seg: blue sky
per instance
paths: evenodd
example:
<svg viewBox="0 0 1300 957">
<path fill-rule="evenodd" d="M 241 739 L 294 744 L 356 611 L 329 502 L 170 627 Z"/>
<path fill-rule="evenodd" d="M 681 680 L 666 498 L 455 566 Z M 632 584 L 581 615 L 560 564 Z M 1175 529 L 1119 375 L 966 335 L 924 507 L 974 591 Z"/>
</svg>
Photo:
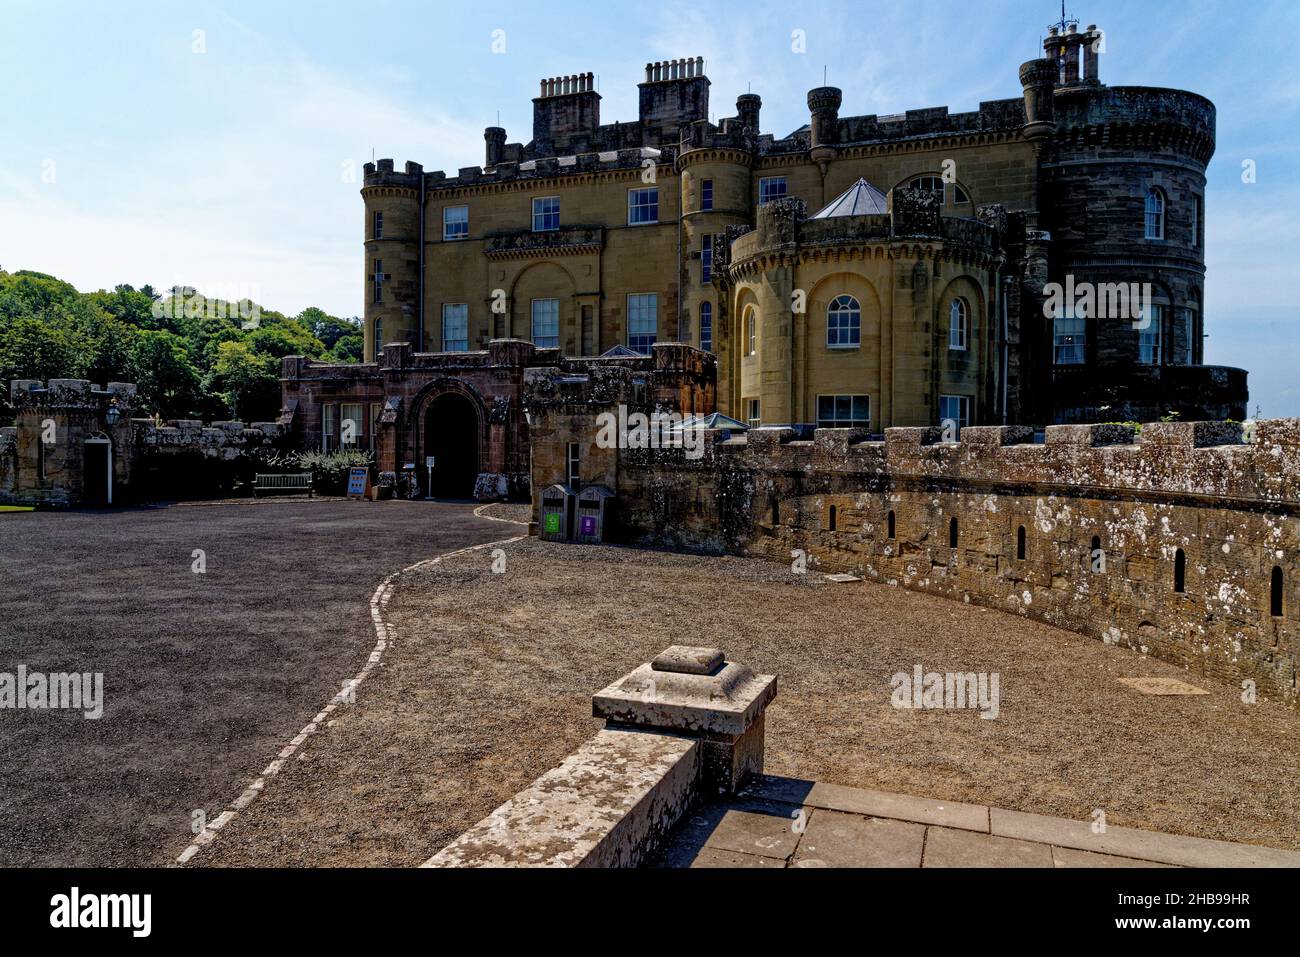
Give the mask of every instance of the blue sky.
<svg viewBox="0 0 1300 957">
<path fill-rule="evenodd" d="M 844 90 L 842 114 L 887 113 L 938 105 L 973 110 L 980 100 L 1019 96 L 1018 65 L 1036 54 L 1045 27 L 1060 11 L 1054 2 L 673 2 L 527 3 L 311 2 L 36 2 L 0 0 L 0 267 L 51 272 L 86 290 L 123 283 L 247 290 L 266 306 L 293 313 L 310 304 L 347 316 L 362 310 L 360 167 L 374 155 L 450 171 L 483 162 L 482 129 L 500 120 L 512 142 L 530 139 L 532 100 L 540 77 L 590 71 L 600 76 L 603 120 L 636 119 L 636 85 L 648 60 L 703 55 L 716 115 L 733 114 L 735 96 L 749 87 L 764 97 L 763 127 L 781 136 L 807 121 L 805 91 L 827 79 Z M 1300 318 L 1291 289 L 1300 275 L 1300 58 L 1294 47 L 1300 4 L 1280 2 L 1095 2 L 1067 4 L 1069 14 L 1108 32 L 1101 76 L 1106 83 L 1179 87 L 1205 94 L 1218 106 L 1218 144 L 1207 195 L 1206 362 L 1249 368 L 1252 398 L 1265 416 L 1300 416 Z M 807 53 L 791 52 L 791 32 L 806 31 Z M 1242 161 L 1256 163 L 1257 183 L 1242 183 Z M 494 31 L 504 31 L 504 53 L 492 52 Z"/>
</svg>

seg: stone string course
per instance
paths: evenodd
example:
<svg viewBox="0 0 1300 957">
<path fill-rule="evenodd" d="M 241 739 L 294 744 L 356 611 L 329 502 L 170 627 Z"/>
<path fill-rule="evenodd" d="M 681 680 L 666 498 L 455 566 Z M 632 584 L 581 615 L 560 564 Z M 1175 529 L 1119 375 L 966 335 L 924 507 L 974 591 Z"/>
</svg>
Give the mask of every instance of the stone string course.
<svg viewBox="0 0 1300 957">
<path fill-rule="evenodd" d="M 812 441 L 794 441 L 790 429 L 760 429 L 738 438 L 709 432 L 704 457 L 688 461 L 680 449 L 622 450 L 605 481 L 616 489 L 623 536 L 634 542 L 708 551 L 760 554 L 789 564 L 796 549 L 807 553 L 809 573 L 843 572 L 1030 617 L 1185 666 L 1190 672 L 1234 683 L 1253 681 L 1260 696 L 1298 704 L 1296 677 L 1300 640 L 1300 419 L 1239 423 L 1214 422 L 1051 426 L 1039 445 L 1028 428 L 967 427 L 958 443 L 943 443 L 936 428 L 889 429 L 884 441 L 865 441 L 852 430 L 818 430 Z M 1271 615 L 1273 569 L 1282 572 L 1283 615 Z M 1185 557 L 1185 590 L 1175 591 L 1175 563 L 1180 549 Z M 1105 571 L 1094 571 L 1093 537 L 1104 551 Z M 1024 528 L 1025 558 L 1018 558 L 1019 529 Z M 949 547 L 954 519 L 957 547 Z"/>
</svg>

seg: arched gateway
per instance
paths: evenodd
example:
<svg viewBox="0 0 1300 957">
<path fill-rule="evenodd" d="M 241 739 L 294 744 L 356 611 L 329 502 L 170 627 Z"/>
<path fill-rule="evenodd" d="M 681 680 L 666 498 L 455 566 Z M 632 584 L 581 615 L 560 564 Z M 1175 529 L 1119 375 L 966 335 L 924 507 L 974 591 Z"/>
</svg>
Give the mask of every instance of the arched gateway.
<svg viewBox="0 0 1300 957">
<path fill-rule="evenodd" d="M 420 461 L 427 464 L 430 458 L 435 462 L 432 469 L 426 469 L 424 477 L 426 493 L 436 498 L 465 499 L 473 497 L 478 476 L 482 470 L 481 465 L 483 427 L 479 408 L 463 392 L 447 391 L 435 396 L 428 402 L 424 412 L 422 430 L 424 456 Z"/>
</svg>

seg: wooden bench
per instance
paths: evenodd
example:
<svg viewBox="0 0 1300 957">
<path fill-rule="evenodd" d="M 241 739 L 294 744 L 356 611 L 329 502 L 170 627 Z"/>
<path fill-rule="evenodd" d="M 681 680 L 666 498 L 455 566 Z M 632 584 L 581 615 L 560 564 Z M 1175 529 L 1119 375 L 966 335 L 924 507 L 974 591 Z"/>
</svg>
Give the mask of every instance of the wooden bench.
<svg viewBox="0 0 1300 957">
<path fill-rule="evenodd" d="M 292 494 L 306 492 L 310 497 L 314 497 L 311 473 L 259 474 L 255 475 L 254 498 L 263 492 L 278 493 L 283 492 Z"/>
</svg>

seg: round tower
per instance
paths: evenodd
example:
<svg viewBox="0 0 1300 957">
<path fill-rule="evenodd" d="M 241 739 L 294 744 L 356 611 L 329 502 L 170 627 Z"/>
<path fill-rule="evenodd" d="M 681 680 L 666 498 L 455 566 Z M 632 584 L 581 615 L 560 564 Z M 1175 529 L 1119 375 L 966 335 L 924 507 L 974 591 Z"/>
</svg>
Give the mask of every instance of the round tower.
<svg viewBox="0 0 1300 957">
<path fill-rule="evenodd" d="M 362 194 L 364 205 L 364 353 L 366 362 L 377 361 L 385 343 L 408 342 L 418 351 L 422 349 L 419 301 L 420 294 L 421 184 L 424 174 L 420 164 L 408 162 L 404 172 L 395 172 L 392 159 L 380 159 L 377 164 L 366 164 Z"/>
<path fill-rule="evenodd" d="M 1215 149 L 1215 105 L 1195 93 L 1170 89 L 1101 86 L 1088 53 L 1100 34 L 1091 26 L 1085 34 L 1066 34 L 1060 48 L 1066 59 L 1056 66 L 1067 81 L 1053 92 L 1047 113 L 1041 66 L 1031 67 L 1026 84 L 1027 136 L 1051 119 L 1054 127 L 1042 151 L 1040 226 L 1050 234 L 1050 280 L 1096 297 L 1085 318 L 1076 317 L 1068 356 L 1054 356 L 1052 417 L 1059 421 L 1097 420 L 1098 416 L 1145 421 L 1177 409 L 1185 417 L 1238 417 L 1245 414 L 1245 375 L 1231 369 L 1216 377 L 1203 363 L 1204 241 L 1206 169 Z M 1083 73 L 1071 75 L 1078 67 L 1070 51 L 1083 51 Z M 1046 319 L 1059 345 L 1061 332 L 1054 319 Z"/>
<path fill-rule="evenodd" d="M 681 309 L 678 339 L 719 354 L 724 344 L 721 333 L 725 323 L 724 306 L 712 266 L 714 243 L 725 235 L 726 227 L 753 223 L 751 168 L 762 100 L 755 94 L 745 94 L 737 99 L 737 120 L 725 122 L 720 130 L 701 120 L 684 129 L 677 165 L 680 180 L 683 230 L 681 273 Z"/>
</svg>

